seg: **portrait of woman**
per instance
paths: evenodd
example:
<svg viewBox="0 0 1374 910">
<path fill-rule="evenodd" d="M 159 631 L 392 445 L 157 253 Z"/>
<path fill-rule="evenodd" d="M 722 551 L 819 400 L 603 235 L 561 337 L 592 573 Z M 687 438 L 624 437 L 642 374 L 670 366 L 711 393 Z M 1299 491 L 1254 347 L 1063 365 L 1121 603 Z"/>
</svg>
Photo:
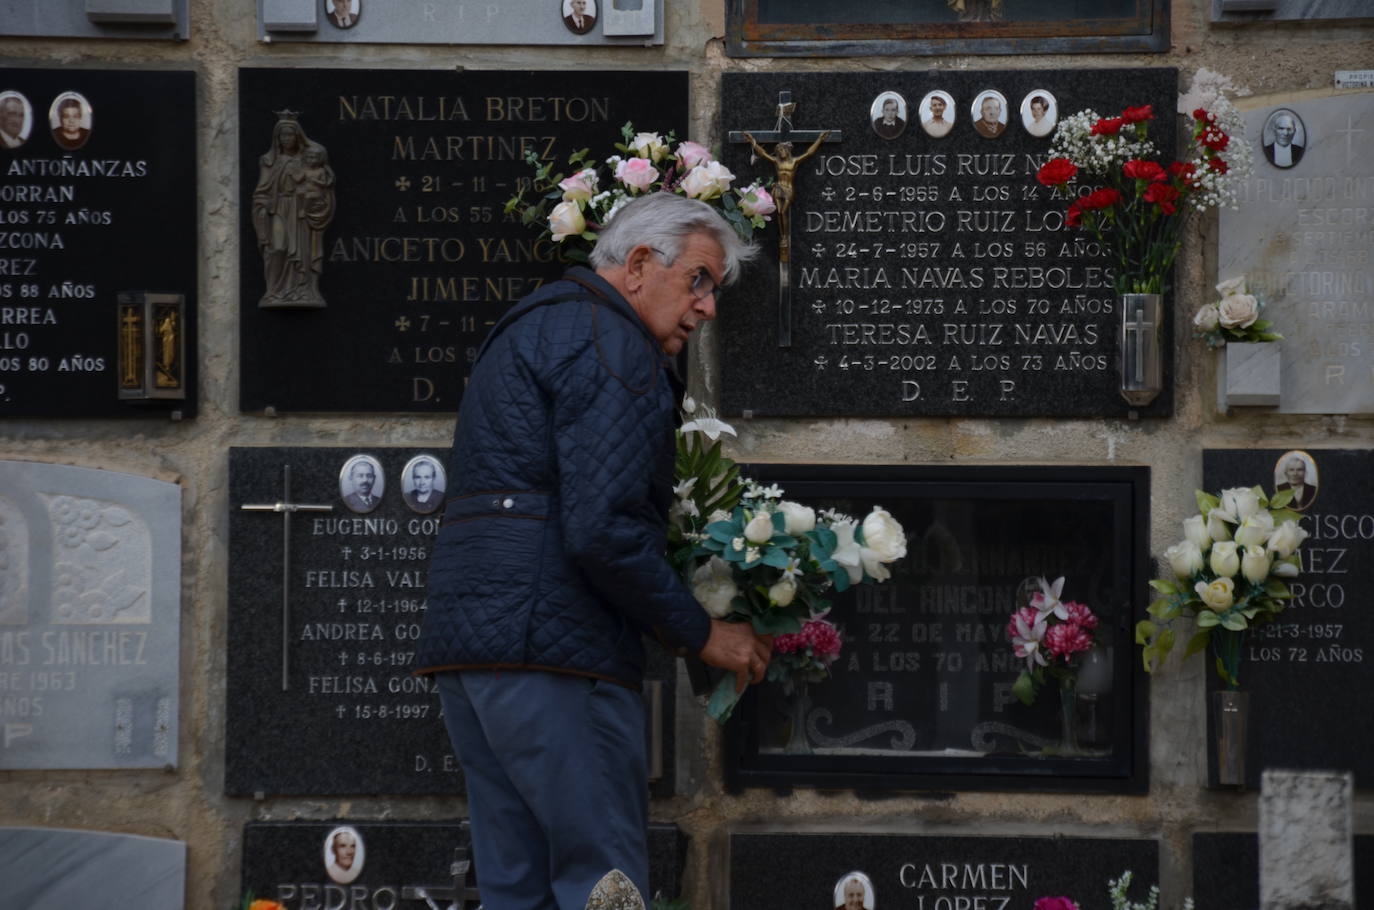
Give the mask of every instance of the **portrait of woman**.
<svg viewBox="0 0 1374 910">
<path fill-rule="evenodd" d="M 93 112 L 91 106 L 85 97 L 75 92 L 65 92 L 58 95 L 49 110 L 49 120 L 53 138 L 62 149 L 75 150 L 84 146 L 89 140 L 93 124 Z"/>
<path fill-rule="evenodd" d="M 357 878 L 363 869 L 365 858 L 365 849 L 362 837 L 356 829 L 350 826 L 341 826 L 330 831 L 326 837 L 324 845 L 324 860 L 326 872 L 331 881 L 341 884 L 349 884 Z"/>
<path fill-rule="evenodd" d="M 872 882 L 867 875 L 859 871 L 853 871 L 842 876 L 837 882 L 834 889 L 834 905 L 837 910 L 875 910 L 875 896 Z"/>
<path fill-rule="evenodd" d="M 1025 96 L 1020 105 L 1020 113 L 1023 126 L 1030 135 L 1037 137 L 1049 136 L 1053 131 L 1057 123 L 1057 102 L 1053 95 L 1046 90 L 1036 89 Z"/>
<path fill-rule="evenodd" d="M 294 115 L 281 115 L 274 129 L 271 149 L 259 159 L 261 173 L 252 195 L 252 219 L 264 267 L 265 289 L 259 307 L 321 308 L 327 306 L 319 287 L 323 258 L 324 232 L 332 220 L 335 206 L 334 177 L 325 148 L 309 139 Z"/>
</svg>

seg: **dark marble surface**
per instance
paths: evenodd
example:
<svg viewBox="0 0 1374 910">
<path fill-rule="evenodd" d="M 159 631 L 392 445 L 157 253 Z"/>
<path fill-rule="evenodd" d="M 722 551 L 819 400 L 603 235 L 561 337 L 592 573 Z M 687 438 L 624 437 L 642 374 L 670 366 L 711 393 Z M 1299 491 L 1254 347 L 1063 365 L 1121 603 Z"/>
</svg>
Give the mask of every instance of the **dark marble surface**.
<svg viewBox="0 0 1374 910">
<path fill-rule="evenodd" d="M 1158 843 L 1152 839 L 1080 838 L 1046 836 L 984 837 L 941 835 L 830 833 L 735 833 L 730 836 L 729 906 L 734 910 L 780 910 L 805 907 L 824 908 L 840 906 L 834 891 L 853 871 L 861 872 L 870 880 L 873 900 L 865 903 L 865 908 L 910 908 L 926 910 L 1023 910 L 1043 896 L 1068 896 L 1084 910 L 1108 910 L 1107 882 L 1129 869 L 1136 873 L 1131 898 L 1141 901 L 1158 874 Z"/>
<path fill-rule="evenodd" d="M 197 413 L 197 277 L 196 96 L 193 72 L 72 69 L 5 69 L 2 92 L 22 95 L 31 114 L 31 131 L 21 147 L 0 152 L 5 171 L 4 230 L 13 233 L 0 255 L 0 303 L 7 309 L 0 331 L 0 416 L 101 417 L 167 417 L 172 410 L 187 418 Z M 142 292 L 185 296 L 183 399 L 119 400 L 118 354 L 121 345 L 114 304 L 119 294 Z M 85 142 L 75 149 L 59 145 L 50 126 L 50 109 L 69 92 L 80 96 L 88 113 Z"/>
<path fill-rule="evenodd" d="M 230 453 L 230 504 L 229 635 L 225 791 L 230 794 L 441 794 L 462 792 L 462 774 L 443 725 L 437 688 L 430 677 L 412 677 L 414 648 L 424 611 L 429 550 L 438 527 L 438 513 L 421 514 L 406 504 L 406 465 L 423 454 L 443 465 L 448 452 L 436 449 L 385 448 L 231 448 Z M 243 504 L 274 504 L 282 499 L 284 465 L 291 469 L 291 502 L 332 506 L 331 512 L 298 512 L 291 518 L 290 585 L 286 691 L 282 686 L 282 603 L 283 517 L 281 513 L 243 511 Z M 650 785 L 654 795 L 672 794 L 676 661 L 655 646 L 650 652 L 645 677 L 663 683 L 664 776 Z M 341 494 L 340 473 L 359 454 L 371 457 L 381 469 L 373 490 L 381 505 L 364 515 L 349 510 Z"/>
<path fill-rule="evenodd" d="M 1258 790 L 1264 768 L 1352 771 L 1357 789 L 1374 786 L 1374 728 L 1357 720 L 1367 714 L 1368 693 L 1374 689 L 1374 619 L 1367 608 L 1368 592 L 1374 588 L 1374 454 L 1367 450 L 1277 449 L 1205 450 L 1203 454 L 1203 487 L 1214 494 L 1227 487 L 1261 485 L 1270 495 L 1284 478 L 1274 476 L 1294 450 L 1307 453 L 1315 464 L 1316 496 L 1304 511 L 1301 525 L 1311 535 L 1301 546 L 1304 572 L 1289 583 L 1295 597 L 1275 623 L 1255 629 L 1247 638 L 1240 671 L 1241 689 L 1250 693 L 1245 786 Z M 1205 657 L 1208 692 L 1221 688 L 1210 651 Z M 1214 720 L 1209 710 L 1209 774 L 1215 784 Z"/>
<path fill-rule="evenodd" d="M 1167 68 L 877 72 L 727 73 L 722 77 L 722 130 L 773 130 L 779 92 L 790 91 L 795 107 L 793 129 L 842 131 L 798 168 L 792 218 L 792 347 L 779 348 L 778 231 L 776 220 L 764 234 L 765 253 L 720 303 L 722 406 L 728 415 L 750 412 L 757 416 L 1126 416 L 1129 407 L 1119 394 L 1118 303 L 1111 287 L 1108 258 L 1076 245 L 1087 235 L 1059 227 L 1067 200 L 1051 200 L 1034 173 L 1048 156 L 1050 136 L 1034 137 L 1021 125 L 1020 105 L 1036 92 L 1053 95 L 1060 118 L 1089 107 L 1108 117 L 1128 106 L 1153 104 L 1152 139 L 1172 156 L 1177 72 Z M 986 139 L 972 128 L 971 105 L 987 89 L 1005 96 L 1008 124 L 999 137 Z M 918 108 L 927 93 L 938 90 L 953 98 L 954 124 L 946 136 L 932 139 L 921 126 Z M 892 140 L 876 133 L 871 110 L 883 92 L 896 92 L 905 100 L 905 130 Z M 748 145 L 728 143 L 722 157 L 744 184 L 776 173 L 766 159 L 751 163 Z M 1172 413 L 1171 319 L 1164 320 L 1164 392 L 1141 414 L 1164 417 Z M 806 152 L 810 140 L 795 147 L 794 156 Z"/>
<path fill-rule="evenodd" d="M 1193 835 L 1193 877 L 1192 896 L 1197 907 L 1227 908 L 1231 910 L 1256 910 L 1260 905 L 1259 843 L 1257 834 L 1242 832 L 1198 832 Z M 1374 892 L 1374 835 L 1355 835 L 1354 840 L 1354 858 L 1356 907 L 1364 894 L 1366 906 Z"/>
<path fill-rule="evenodd" d="M 523 159 L 526 148 L 548 158 L 564 174 L 568 155 L 581 147 L 602 158 L 612 155 L 623 123 L 633 121 L 637 130 L 687 131 L 688 81 L 686 72 L 559 72 L 270 69 L 240 70 L 241 409 L 345 412 L 448 412 L 456 410 L 474 352 L 489 328 L 514 302 L 564 270 L 550 246 L 534 244 L 538 234 L 502 212 L 505 202 L 533 172 Z M 280 109 L 291 108 L 311 141 L 325 146 L 335 177 L 336 210 L 325 234 L 320 290 L 327 305 L 324 309 L 259 309 L 266 282 L 251 215 L 251 199 Z"/>
<path fill-rule="evenodd" d="M 449 896 L 439 900 L 441 889 L 453 887 L 455 850 L 462 848 L 466 859 L 471 862 L 470 835 L 466 820 L 378 822 L 346 819 L 329 821 L 250 822 L 244 826 L 241 883 L 243 893 L 286 902 L 288 906 L 309 906 L 312 894 L 321 906 L 335 906 L 340 893 L 352 901 L 357 893 L 366 896 L 361 906 L 422 906 L 405 897 L 405 888 L 427 888 L 440 906 L 449 907 Z M 672 898 L 679 893 L 688 839 L 675 824 L 653 824 L 649 828 L 650 888 Z M 355 862 L 356 876 L 344 883 L 332 878 L 326 864 L 327 846 L 341 827 L 349 827 L 361 847 Z M 480 888 L 480 869 L 470 866 L 463 884 Z M 336 871 L 339 878 L 350 878 Z M 475 900 L 465 906 L 476 907 Z"/>
</svg>

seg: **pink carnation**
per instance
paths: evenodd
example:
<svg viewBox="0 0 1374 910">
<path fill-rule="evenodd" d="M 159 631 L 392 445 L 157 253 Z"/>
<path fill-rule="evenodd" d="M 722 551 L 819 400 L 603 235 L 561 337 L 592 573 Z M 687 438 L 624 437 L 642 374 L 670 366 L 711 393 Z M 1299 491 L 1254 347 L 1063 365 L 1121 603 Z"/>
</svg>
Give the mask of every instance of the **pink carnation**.
<svg viewBox="0 0 1374 910">
<path fill-rule="evenodd" d="M 1078 910 L 1077 906 L 1069 897 L 1060 896 L 1058 897 L 1043 897 L 1037 900 L 1034 905 L 1034 910 Z"/>
<path fill-rule="evenodd" d="M 1044 643 L 1052 657 L 1062 657 L 1066 660 L 1073 654 L 1092 649 L 1092 637 L 1073 622 L 1063 622 L 1052 627 L 1045 633 Z"/>
<path fill-rule="evenodd" d="M 1099 623 L 1098 618 L 1087 605 L 1076 602 L 1066 602 L 1065 606 L 1068 612 L 1068 622 L 1073 623 L 1086 630 L 1096 629 Z"/>
<path fill-rule="evenodd" d="M 808 620 L 799 632 L 777 636 L 774 640 L 773 649 L 779 653 L 796 653 L 810 649 L 812 658 L 827 664 L 835 659 L 841 653 L 842 641 L 837 629 L 825 619 Z"/>
</svg>

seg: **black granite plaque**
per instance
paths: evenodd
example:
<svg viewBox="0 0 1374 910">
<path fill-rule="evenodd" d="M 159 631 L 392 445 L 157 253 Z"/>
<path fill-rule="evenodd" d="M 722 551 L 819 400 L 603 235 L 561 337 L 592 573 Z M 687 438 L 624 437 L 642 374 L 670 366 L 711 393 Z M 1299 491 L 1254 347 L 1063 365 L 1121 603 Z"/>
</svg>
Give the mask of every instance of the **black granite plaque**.
<svg viewBox="0 0 1374 910">
<path fill-rule="evenodd" d="M 244 827 L 241 881 L 243 893 L 279 901 L 292 908 L 402 908 L 426 906 L 422 889 L 436 907 L 453 907 L 455 878 L 462 889 L 480 886 L 480 870 L 472 860 L 469 829 L 465 820 L 379 822 L 346 819 L 329 821 L 249 822 Z M 688 839 L 675 824 L 649 825 L 650 889 L 672 899 L 679 893 Z M 341 847 L 352 845 L 353 856 L 342 859 L 350 868 L 342 869 L 331 846 L 336 840 Z M 476 907 L 478 902 L 469 895 L 469 904 L 458 900 L 456 907 Z M 465 873 L 460 864 L 466 859 L 470 864 Z M 455 875 L 455 857 L 460 867 Z"/>
<path fill-rule="evenodd" d="M 906 907 L 916 910 L 1014 910 L 1031 907 L 1041 896 L 1067 896 L 1085 910 L 1104 910 L 1111 907 L 1106 883 L 1128 869 L 1136 875 L 1129 895 L 1141 901 L 1158 876 L 1158 843 L 1149 839 L 1060 837 L 1056 836 L 985 837 L 942 835 L 818 833 L 812 834 L 735 833 L 730 836 L 729 905 L 733 910 L 762 908 L 843 907 L 843 887 L 857 877 L 865 891 L 864 908 Z"/>
<path fill-rule="evenodd" d="M 471 363 L 486 331 L 508 307 L 563 270 L 556 247 L 502 211 L 504 202 L 532 172 L 523 159 L 529 151 L 562 168 L 570 152 L 582 148 L 609 155 L 627 120 L 639 129 L 686 132 L 688 75 L 684 72 L 555 72 L 245 69 L 240 72 L 241 166 L 241 409 L 249 411 L 451 411 L 456 408 Z"/>
<path fill-rule="evenodd" d="M 1260 907 L 1259 843 L 1257 834 L 1236 832 L 1198 832 L 1193 835 L 1193 879 L 1192 896 L 1197 907 L 1225 907 L 1237 910 L 1255 910 Z M 1374 835 L 1357 835 L 1353 837 L 1356 898 L 1374 894 Z"/>
<path fill-rule="evenodd" d="M 225 792 L 232 794 L 421 794 L 462 792 L 462 774 L 443 726 L 437 689 L 431 678 L 412 676 L 414 651 L 424 612 L 429 551 L 439 524 L 437 505 L 447 484 L 443 463 L 447 454 L 434 450 L 371 448 L 234 448 L 230 450 L 230 497 L 229 640 Z M 655 795 L 672 794 L 676 662 L 659 647 L 646 645 L 646 712 L 659 718 L 659 771 L 650 787 Z M 434 499 L 421 503 L 415 480 L 428 474 Z M 284 539 L 285 512 L 271 510 L 284 501 L 300 507 L 289 519 L 289 538 Z M 358 487 L 370 475 L 373 504 L 364 502 Z M 310 742 L 310 748 L 278 748 L 267 744 Z M 283 571 L 289 584 L 283 609 Z M 290 484 L 286 499 L 285 472 L 289 466 Z"/>
<path fill-rule="evenodd" d="M 1083 232 L 1062 228 L 1067 199 L 1053 199 L 1034 174 L 1048 156 L 1050 134 L 1032 135 L 1021 119 L 1035 97 L 1045 98 L 1058 118 L 1089 108 L 1109 116 L 1128 106 L 1151 104 L 1159 114 L 1151 124 L 1152 139 L 1172 155 L 1177 72 L 1163 69 L 944 71 L 864 73 L 725 73 L 721 89 L 726 131 L 774 131 L 779 93 L 790 92 L 792 129 L 839 131 L 797 167 L 791 221 L 790 301 L 780 294 L 778 217 L 763 237 L 768 251 L 720 305 L 723 410 L 760 416 L 858 415 L 1125 416 L 1130 409 L 1120 395 L 1118 336 L 1120 319 L 1109 260 Z M 775 175 L 775 166 L 738 141 L 725 151 L 724 160 L 743 181 Z M 972 112 L 991 96 L 1006 120 L 998 135 L 988 139 L 974 127 Z M 1172 413 L 1170 345 L 1165 344 L 1164 390 L 1142 414 L 1162 416 Z M 931 128 L 933 97 L 944 99 L 947 129 Z M 881 107 L 896 99 L 898 118 L 886 125 Z M 790 346 L 781 346 L 779 325 L 790 322 Z M 811 139 L 796 140 L 793 158 L 807 153 Z M 1173 337 L 1167 318 L 1161 338 Z"/>
<path fill-rule="evenodd" d="M 1143 603 L 1148 535 L 1148 469 L 1107 467 L 1019 468 L 747 465 L 744 474 L 783 486 L 787 498 L 861 517 L 876 503 L 890 511 L 907 532 L 907 558 L 891 565 L 892 579 L 830 596 L 846 644 L 827 681 L 809 686 L 806 731 L 810 755 L 795 752 L 788 698 L 778 686 L 751 687 L 727 739 L 726 779 L 735 786 L 803 785 L 870 789 L 1021 789 L 1143 792 L 1147 782 L 1147 757 L 1143 675 L 1132 652 L 1130 627 Z M 1097 649 L 1086 656 L 1068 705 L 1072 735 L 1066 737 L 1060 692 L 1051 680 L 1028 707 L 1011 690 L 1025 662 L 1015 656 L 1006 631 L 1013 610 L 1026 605 L 1040 577 L 1065 577 L 1062 598 L 1087 604 L 1098 616 Z"/>
<path fill-rule="evenodd" d="M 1310 487 L 1300 525 L 1311 534 L 1302 545 L 1303 573 L 1288 583 L 1295 597 L 1276 622 L 1256 628 L 1246 639 L 1240 672 L 1241 689 L 1250 693 L 1246 764 L 1247 787 L 1258 788 L 1264 768 L 1346 770 L 1354 772 L 1356 787 L 1374 787 L 1374 737 L 1368 725 L 1351 721 L 1366 714 L 1367 693 L 1374 689 L 1374 621 L 1367 608 L 1367 593 L 1374 588 L 1374 454 L 1367 450 L 1296 449 L 1204 450 L 1203 481 L 1207 491 L 1259 485 L 1272 494 L 1278 484 L 1287 483 L 1285 468 L 1295 457 L 1304 461 L 1304 486 Z M 1221 688 L 1207 654 L 1209 692 Z M 1209 771 L 1215 784 L 1215 754 L 1210 754 Z M 1215 753 L 1215 736 L 1208 736 L 1209 753 Z"/>
<path fill-rule="evenodd" d="M 194 76 L 193 72 L 67 69 L 0 69 L 0 296 L 0 416 L 119 417 L 194 415 L 196 411 L 197 208 Z M 127 299 L 140 303 L 136 315 L 120 305 Z"/>
</svg>

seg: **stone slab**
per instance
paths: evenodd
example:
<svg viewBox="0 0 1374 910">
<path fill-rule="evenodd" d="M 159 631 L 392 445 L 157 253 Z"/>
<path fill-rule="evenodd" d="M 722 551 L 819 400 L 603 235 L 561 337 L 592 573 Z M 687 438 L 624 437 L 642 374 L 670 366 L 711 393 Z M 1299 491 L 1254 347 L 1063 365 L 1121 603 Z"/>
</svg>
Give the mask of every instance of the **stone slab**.
<svg viewBox="0 0 1374 910">
<path fill-rule="evenodd" d="M 183 841 L 124 834 L 35 827 L 0 827 L 0 874 L 6 906 L 37 909 L 73 907 L 153 907 L 177 910 L 185 906 L 186 845 Z"/>
<path fill-rule="evenodd" d="M 1373 619 L 1364 607 L 1366 593 L 1374 586 L 1374 450 L 1308 449 L 1209 449 L 1203 451 L 1203 488 L 1214 493 L 1224 488 L 1260 485 L 1271 494 L 1284 479 L 1284 466 L 1295 456 L 1305 462 L 1304 479 L 1317 489 L 1300 522 L 1311 535 L 1302 546 L 1304 572 L 1289 584 L 1296 597 L 1275 622 L 1258 628 L 1247 639 L 1240 671 L 1241 688 L 1250 693 L 1245 786 L 1257 790 L 1264 768 L 1353 771 L 1357 787 L 1374 786 L 1374 731 L 1366 724 L 1351 721 L 1365 713 L 1366 693 L 1374 689 Z M 1193 659 L 1208 661 L 1206 677 L 1209 691 L 1220 687 L 1208 655 Z M 1214 751 L 1214 738 L 1209 734 L 1208 749 Z"/>
<path fill-rule="evenodd" d="M 1221 391 L 1218 405 L 1222 408 L 1236 406 L 1273 406 L 1279 404 L 1281 395 L 1281 342 L 1259 344 L 1228 343 L 1219 353 L 1218 385 Z"/>
<path fill-rule="evenodd" d="M 225 791 L 230 794 L 452 794 L 462 792 L 462 774 L 444 729 L 434 678 L 412 676 L 414 649 L 424 611 L 429 550 L 438 528 L 438 512 L 419 512 L 414 505 L 413 466 L 422 458 L 439 467 L 433 487 L 441 491 L 448 486 L 443 451 L 389 447 L 347 448 L 260 448 L 230 449 L 229 596 Z M 650 693 L 658 693 L 662 735 L 659 744 L 662 773 L 651 784 L 652 794 L 671 795 L 675 779 L 676 660 L 656 646 L 646 648 L 646 711 Z M 242 505 L 283 502 L 283 466 L 291 469 L 290 502 L 330 507 L 328 512 L 297 512 L 290 522 L 289 603 L 284 653 L 282 576 L 285 550 L 282 513 L 242 510 Z M 355 494 L 351 465 L 368 458 L 375 473 L 373 510 L 355 513 L 344 496 Z M 287 751 L 263 748 L 264 743 L 295 742 L 305 737 L 312 748 Z"/>
<path fill-rule="evenodd" d="M 81 2 L 53 2 L 48 0 L 0 0 L 0 35 L 10 36 L 79 38 L 188 40 L 190 34 L 189 0 L 88 0 Z"/>
<path fill-rule="evenodd" d="M 440 899 L 440 889 L 452 887 L 455 850 L 464 849 L 468 860 L 472 859 L 470 833 L 466 820 L 432 821 L 377 821 L 341 819 L 331 821 L 249 822 L 244 826 L 241 883 L 242 892 L 296 906 L 420 907 L 425 904 L 413 894 L 419 887 L 429 891 L 439 906 L 449 908 L 452 898 Z M 672 899 L 679 895 L 688 839 L 676 825 L 657 823 L 649 826 L 650 889 Z M 348 829 L 358 844 L 355 860 L 347 870 L 329 866 L 329 846 L 341 829 Z M 480 887 L 481 869 L 474 866 L 465 884 Z M 476 907 L 476 901 L 457 907 Z M 412 897 L 405 898 L 407 889 L 412 889 Z M 340 894 L 347 903 L 338 904 Z"/>
<path fill-rule="evenodd" d="M 1237 910 L 1255 910 L 1260 907 L 1260 872 L 1258 835 L 1253 832 L 1196 832 L 1192 837 L 1193 896 L 1197 907 L 1225 907 Z M 1374 835 L 1354 835 L 1355 892 L 1357 901 L 1361 895 L 1374 894 Z"/>
<path fill-rule="evenodd" d="M 733 910 L 843 906 L 843 886 L 858 872 L 866 879 L 864 910 L 904 907 L 919 910 L 954 910 L 958 908 L 1002 910 L 1031 907 L 1040 896 L 1068 896 L 1084 910 L 1107 910 L 1111 905 L 1107 897 L 1107 881 L 1130 869 L 1136 874 L 1130 897 L 1139 902 L 1158 878 L 1159 846 L 1155 840 L 1143 838 L 1032 836 L 968 836 L 953 832 L 891 833 L 793 833 L 733 832 L 729 839 L 729 907 Z"/>
<path fill-rule="evenodd" d="M 454 412 L 473 358 L 488 329 L 512 304 L 564 270 L 553 245 L 503 211 L 505 202 L 533 172 L 523 158 L 531 151 L 561 167 L 577 148 L 610 155 L 627 120 L 638 129 L 685 132 L 688 119 L 688 81 L 686 72 L 596 72 L 430 71 L 290 68 L 240 70 L 240 179 L 241 195 L 240 408 L 245 411 Z M 321 232 L 320 308 L 260 308 L 267 284 L 251 202 L 277 123 L 276 111 L 291 110 L 310 142 L 323 147 L 327 160 L 319 172 L 321 210 L 333 199 L 332 217 Z"/>
<path fill-rule="evenodd" d="M 1334 909 L 1355 907 L 1352 832 L 1353 776 L 1348 772 L 1295 772 L 1268 768 L 1263 774 L 1260 802 L 1260 878 L 1261 906 L 1267 910 L 1298 910 L 1302 908 L 1320 907 Z"/>
<path fill-rule="evenodd" d="M 1126 416 L 1132 409 L 1119 393 L 1119 304 L 1112 289 L 1110 262 L 1082 233 L 1062 228 L 1066 200 L 1052 199 L 1034 176 L 1048 156 L 1050 133 L 1031 135 L 1021 114 L 1035 95 L 1049 95 L 1058 118 L 1088 108 L 1110 114 L 1130 105 L 1152 104 L 1158 113 L 1175 110 L 1177 73 L 1174 69 L 938 70 L 895 72 L 724 73 L 722 80 L 723 132 L 773 130 L 780 92 L 791 92 L 793 129 L 839 131 L 798 167 L 791 218 L 791 345 L 779 346 L 779 219 L 763 235 L 764 253 L 720 304 L 721 400 L 724 413 L 795 417 L 818 416 Z M 742 139 L 726 146 L 721 157 L 743 183 L 776 175 L 771 162 L 756 159 Z M 998 92 L 1007 125 L 996 138 L 985 138 L 973 128 L 973 104 L 990 92 Z M 1139 414 L 1162 417 L 1172 413 L 1172 345 L 1165 344 L 1163 392 Z M 943 92 L 952 125 L 941 138 L 926 133 L 933 92 Z M 902 126 L 890 140 L 877 131 L 883 99 L 896 97 Z M 1151 135 L 1163 149 L 1175 142 L 1174 117 L 1161 115 L 1151 123 Z M 1168 300 L 1161 338 L 1173 337 Z M 810 138 L 796 144 L 795 157 L 808 151 Z"/>
<path fill-rule="evenodd" d="M 1355 92 L 1255 109 L 1245 113 L 1246 133 L 1254 149 L 1255 173 L 1242 187 L 1238 208 L 1221 210 L 1217 275 L 1223 279 L 1245 274 L 1252 292 L 1265 304 L 1264 315 L 1282 336 L 1280 413 L 1374 413 L 1374 225 L 1369 216 L 1374 198 L 1374 159 L 1366 153 L 1374 128 L 1374 92 Z M 1273 165 L 1274 124 L 1285 111 L 1297 121 L 1293 146 L 1303 148 L 1289 167 Z"/>
<path fill-rule="evenodd" d="M 171 71 L 0 68 L 0 99 L 10 107 L 17 98 L 26 112 L 22 146 L 1 151 L 5 177 L 0 199 L 4 212 L 7 248 L 0 260 L 0 418 L 19 416 L 158 418 L 195 416 L 197 409 L 198 196 L 196 182 L 196 102 L 194 73 Z M 179 325 L 159 325 L 159 338 L 167 338 L 168 348 L 127 337 L 115 304 L 123 294 L 179 295 L 185 302 Z M 121 398 L 131 383 L 119 366 L 120 355 L 139 342 L 166 371 L 155 375 L 157 394 L 176 396 L 155 400 Z M 58 140 L 57 111 L 74 99 L 83 111 L 76 141 Z"/>
<path fill-rule="evenodd" d="M 180 643 L 181 494 L 178 485 L 129 474 L 37 462 L 0 461 L 0 769 L 74 769 L 170 767 L 177 765 Z"/>
</svg>

